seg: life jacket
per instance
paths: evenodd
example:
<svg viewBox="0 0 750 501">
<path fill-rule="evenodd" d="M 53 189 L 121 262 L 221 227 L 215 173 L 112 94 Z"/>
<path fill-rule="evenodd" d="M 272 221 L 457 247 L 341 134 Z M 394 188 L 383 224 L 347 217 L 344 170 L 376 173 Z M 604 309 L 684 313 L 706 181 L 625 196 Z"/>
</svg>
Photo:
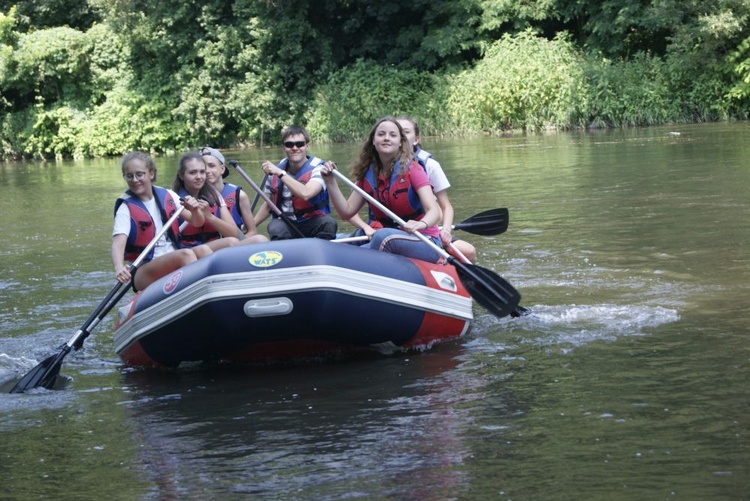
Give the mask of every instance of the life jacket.
<svg viewBox="0 0 750 501">
<path fill-rule="evenodd" d="M 415 153 L 415 158 L 417 162 L 421 165 L 427 173 L 426 167 L 427 161 L 431 158 L 433 158 L 433 155 L 420 148 L 419 147 Z"/>
<path fill-rule="evenodd" d="M 123 195 L 117 199 L 115 205 L 115 214 L 122 203 L 126 203 L 129 210 L 131 225 L 126 244 L 124 257 L 128 261 L 134 261 L 155 237 L 156 233 L 154 221 L 144 203 L 129 190 Z M 165 188 L 152 186 L 152 193 L 157 203 L 163 224 L 167 222 L 177 209 L 177 203 Z M 179 230 L 179 225 L 176 219 L 166 233 L 167 238 L 178 248 L 179 244 L 177 237 Z M 143 262 L 148 262 L 153 258 L 154 250 L 153 247 Z"/>
<path fill-rule="evenodd" d="M 206 222 L 202 227 L 196 227 L 191 224 L 187 224 L 184 229 L 180 232 L 180 247 L 185 248 L 195 247 L 213 240 L 221 238 L 221 235 L 215 227 L 210 222 Z M 220 217 L 220 208 L 218 204 L 215 204 L 209 208 L 211 212 L 215 217 Z M 182 199 L 190 194 L 183 188 L 177 192 Z M 178 218 L 180 225 L 184 222 L 183 218 Z"/>
<path fill-rule="evenodd" d="M 302 222 L 314 218 L 330 214 L 329 196 L 325 187 L 314 197 L 309 200 L 305 200 L 292 195 L 292 201 L 293 209 L 297 222 Z M 323 160 L 317 157 L 311 156 L 293 177 L 302 184 L 307 184 L 311 178 L 315 168 L 324 163 Z M 283 201 L 283 186 L 278 177 L 275 176 L 271 178 L 270 188 L 273 200 L 280 209 Z M 288 159 L 286 158 L 279 163 L 278 167 L 286 172 L 287 169 Z"/>
<path fill-rule="evenodd" d="M 241 187 L 229 183 L 225 183 L 221 194 L 225 201 L 228 209 L 239 229 L 245 224 L 239 211 L 239 204 Z"/>
<path fill-rule="evenodd" d="M 400 159 L 394 167 L 388 186 L 380 190 L 376 179 L 374 166 L 370 165 L 363 180 L 363 189 L 371 196 L 387 207 L 394 213 L 404 220 L 420 219 L 425 213 L 417 192 L 411 184 L 408 168 L 405 173 L 400 173 Z M 377 221 L 384 227 L 393 227 L 398 226 L 389 217 L 371 204 L 369 208 L 369 215 L 370 221 Z M 413 160 L 409 168 L 413 167 L 416 162 Z"/>
</svg>

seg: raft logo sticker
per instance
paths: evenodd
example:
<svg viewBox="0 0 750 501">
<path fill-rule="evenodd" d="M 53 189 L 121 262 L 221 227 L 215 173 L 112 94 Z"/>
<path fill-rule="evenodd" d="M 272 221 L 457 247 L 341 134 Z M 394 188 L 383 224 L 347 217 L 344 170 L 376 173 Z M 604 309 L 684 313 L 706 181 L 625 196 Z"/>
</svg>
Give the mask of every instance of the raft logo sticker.
<svg viewBox="0 0 750 501">
<path fill-rule="evenodd" d="M 283 256 L 280 252 L 274 251 L 261 251 L 263 252 L 258 252 L 252 255 L 248 258 L 249 263 L 253 266 L 261 268 L 270 267 L 275 265 L 279 263 L 283 260 Z"/>
<path fill-rule="evenodd" d="M 177 287 L 183 275 L 182 269 L 178 271 L 171 275 L 168 280 L 164 283 L 163 290 L 164 294 L 167 295 L 171 294 Z"/>
</svg>

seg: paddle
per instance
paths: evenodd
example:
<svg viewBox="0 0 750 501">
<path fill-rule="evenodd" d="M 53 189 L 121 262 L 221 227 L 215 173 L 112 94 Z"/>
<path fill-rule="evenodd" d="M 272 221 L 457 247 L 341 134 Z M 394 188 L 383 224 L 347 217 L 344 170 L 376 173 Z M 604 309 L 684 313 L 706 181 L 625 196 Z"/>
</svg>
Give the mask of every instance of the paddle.
<svg viewBox="0 0 750 501">
<path fill-rule="evenodd" d="M 251 212 L 254 213 L 258 202 L 260 197 L 259 193 L 256 192 L 255 196 L 251 205 Z M 265 174 L 264 175 L 261 181 L 260 186 L 261 191 L 263 191 L 265 187 L 266 183 L 268 179 L 268 174 L 263 173 Z"/>
<path fill-rule="evenodd" d="M 357 236 L 339 238 L 329 241 L 335 243 L 344 243 L 365 242 L 371 239 L 366 235 L 361 235 Z"/>
<path fill-rule="evenodd" d="M 273 202 L 265 193 L 242 169 L 236 160 L 230 160 L 229 162 L 246 181 L 266 203 L 271 210 L 282 219 L 293 232 L 300 238 L 305 238 L 305 236 L 293 221 L 284 213 Z"/>
<path fill-rule="evenodd" d="M 455 267 L 464 286 L 473 298 L 477 302 L 491 313 L 500 318 L 509 315 L 517 307 L 521 297 L 520 293 L 509 283 L 494 272 L 476 265 L 463 263 L 452 256 L 419 231 L 412 233 L 424 243 L 428 244 L 435 251 Z M 334 169 L 332 173 L 339 179 L 384 213 L 400 226 L 405 226 L 405 221 L 391 211 L 338 171 Z"/>
<path fill-rule="evenodd" d="M 64 358 L 73 348 L 80 349 L 85 339 L 89 336 L 91 332 L 124 295 L 128 291 L 128 287 L 120 290 L 124 284 L 118 281 L 113 287 L 71 339 L 60 347 L 59 353 L 51 355 L 36 366 L 30 371 L 11 389 L 10 393 L 22 393 L 32 388 L 41 387 L 49 389 L 53 386 L 58 375 Z M 180 205 L 175 212 L 131 265 L 130 270 L 132 276 L 138 267 L 158 241 L 168 230 L 183 210 L 184 206 Z M 127 285 L 131 285 L 132 279 Z"/>
<path fill-rule="evenodd" d="M 459 223 L 452 226 L 452 229 L 462 230 L 477 235 L 488 236 L 500 234 L 507 230 L 509 221 L 509 213 L 507 208 L 497 208 L 485 211 L 475 215 Z"/>
<path fill-rule="evenodd" d="M 511 311 L 510 315 L 515 318 L 531 314 L 531 310 L 527 308 L 518 305 Z M 450 251 L 461 259 L 463 263 L 467 264 L 471 264 L 471 261 L 451 242 L 448 243 Z"/>
<path fill-rule="evenodd" d="M 506 231 L 508 227 L 508 208 L 497 208 L 488 210 L 472 216 L 457 224 L 452 225 L 450 228 L 462 230 L 475 234 L 486 236 L 494 235 L 502 233 Z M 339 238 L 330 241 L 336 243 L 345 243 L 362 242 L 370 239 L 366 236 L 356 236 Z M 463 261 L 469 262 L 467 258 Z"/>
</svg>

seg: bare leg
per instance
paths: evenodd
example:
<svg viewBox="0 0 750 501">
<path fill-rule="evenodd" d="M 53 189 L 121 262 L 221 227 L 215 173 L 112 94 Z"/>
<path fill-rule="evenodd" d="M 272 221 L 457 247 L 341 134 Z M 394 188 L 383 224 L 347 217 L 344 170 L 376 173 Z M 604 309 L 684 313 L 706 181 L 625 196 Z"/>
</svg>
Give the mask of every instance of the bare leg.
<svg viewBox="0 0 750 501">
<path fill-rule="evenodd" d="M 200 259 L 206 257 L 214 252 L 208 244 L 202 244 L 191 248 L 197 258 Z"/>
<path fill-rule="evenodd" d="M 452 242 L 452 245 L 456 247 L 472 264 L 476 264 L 477 260 L 477 255 L 476 248 L 471 244 L 463 240 L 456 240 Z"/>
<path fill-rule="evenodd" d="M 134 286 L 136 290 L 142 290 L 156 280 L 180 268 L 197 260 L 196 254 L 190 249 L 180 249 L 158 257 L 138 268 L 134 278 Z"/>
<path fill-rule="evenodd" d="M 269 241 L 268 238 L 263 235 L 257 234 L 250 236 L 245 236 L 245 238 L 244 239 L 240 241 L 239 245 L 246 245 L 250 244 L 266 242 Z"/>
<path fill-rule="evenodd" d="M 233 246 L 238 244 L 241 242 L 235 237 L 225 237 L 219 239 L 213 240 L 205 244 L 214 252 L 224 248 Z"/>
</svg>

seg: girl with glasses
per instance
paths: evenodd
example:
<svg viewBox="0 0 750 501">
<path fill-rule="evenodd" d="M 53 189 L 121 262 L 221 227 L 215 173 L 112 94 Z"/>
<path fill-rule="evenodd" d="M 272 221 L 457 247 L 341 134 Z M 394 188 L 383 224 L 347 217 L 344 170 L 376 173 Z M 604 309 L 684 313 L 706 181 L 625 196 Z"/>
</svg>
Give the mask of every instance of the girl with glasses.
<svg viewBox="0 0 750 501">
<path fill-rule="evenodd" d="M 175 212 L 180 202 L 185 207 L 181 214 L 182 218 L 190 224 L 201 226 L 205 219 L 199 203 L 193 196 L 186 196 L 183 200 L 172 190 L 153 185 L 157 177 L 157 169 L 151 157 L 144 152 L 134 151 L 124 156 L 121 163 L 123 177 L 127 183 L 128 189 L 116 201 L 111 253 L 116 279 L 124 284 L 133 279 L 133 289 L 137 291 L 144 288 L 157 279 L 212 252 L 208 246 L 202 246 L 191 249 L 181 249 L 178 240 L 179 229 L 176 222 L 172 226 L 157 242 L 133 276 L 127 263 L 135 260 Z"/>
</svg>

